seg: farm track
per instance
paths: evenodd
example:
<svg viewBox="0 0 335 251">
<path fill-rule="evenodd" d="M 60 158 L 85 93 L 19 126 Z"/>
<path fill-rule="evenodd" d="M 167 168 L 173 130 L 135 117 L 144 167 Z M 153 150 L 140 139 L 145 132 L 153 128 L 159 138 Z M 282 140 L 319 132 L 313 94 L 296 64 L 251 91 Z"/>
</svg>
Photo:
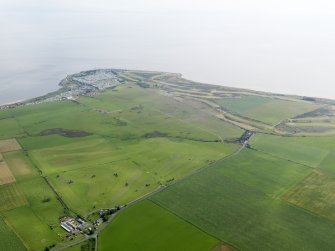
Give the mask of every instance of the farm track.
<svg viewBox="0 0 335 251">
<path fill-rule="evenodd" d="M 225 161 L 236 156 L 242 152 L 248 144 L 249 141 L 252 135 L 249 139 L 249 140 L 245 141 L 239 149 L 233 153 L 218 160 L 213 163 L 204 166 L 180 179 L 173 181 L 166 185 L 161 186 L 157 189 L 156 190 L 145 195 L 129 203 L 124 206 L 110 217 L 107 222 L 101 229 L 97 230 L 95 234 L 90 236 L 85 236 L 85 239 L 75 242 L 69 245 L 53 249 L 51 250 L 54 251 L 61 251 L 66 249 L 80 244 L 92 238 L 96 240 L 95 244 L 96 246 L 96 250 L 94 251 L 98 251 L 98 240 L 99 234 L 103 231 L 112 223 L 115 218 L 125 210 L 130 207 L 135 205 L 151 197 L 168 188 L 172 186 L 180 183 L 192 176 L 207 170 L 212 167 L 217 163 L 220 162 Z"/>
</svg>

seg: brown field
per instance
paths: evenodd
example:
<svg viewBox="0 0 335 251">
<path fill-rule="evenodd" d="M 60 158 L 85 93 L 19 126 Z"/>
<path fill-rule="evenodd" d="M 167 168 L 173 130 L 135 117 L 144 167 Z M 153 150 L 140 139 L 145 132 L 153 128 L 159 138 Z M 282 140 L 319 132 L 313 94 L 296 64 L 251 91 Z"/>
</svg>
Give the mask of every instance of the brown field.
<svg viewBox="0 0 335 251">
<path fill-rule="evenodd" d="M 0 153 L 8 152 L 13 151 L 20 150 L 21 148 L 21 147 L 16 140 L 17 139 L 8 139 L 4 140 L 0 140 Z"/>
<path fill-rule="evenodd" d="M 25 158 L 23 156 L 22 158 L 21 152 L 10 152 L 3 155 L 8 166 L 14 175 L 16 177 L 28 175 L 32 173 L 32 169 L 29 166 Z"/>
<path fill-rule="evenodd" d="M 212 251 L 235 251 L 235 249 L 234 249 L 228 245 L 223 243 L 220 243 L 219 245 L 215 247 Z"/>
<path fill-rule="evenodd" d="M 1 212 L 9 210 L 20 207 L 27 204 L 28 203 L 24 195 L 18 188 L 15 182 L 10 184 L 2 185 L 0 187 L 0 212 Z"/>
<path fill-rule="evenodd" d="M 314 172 L 308 176 L 301 182 L 287 193 L 283 198 L 290 203 L 303 208 L 314 213 L 332 220 L 335 221 L 335 177 L 319 172 Z"/>
<path fill-rule="evenodd" d="M 15 182 L 15 178 L 12 173 L 10 169 L 8 167 L 5 161 L 4 160 L 2 155 L 0 153 L 0 185 L 10 184 L 11 183 Z"/>
</svg>

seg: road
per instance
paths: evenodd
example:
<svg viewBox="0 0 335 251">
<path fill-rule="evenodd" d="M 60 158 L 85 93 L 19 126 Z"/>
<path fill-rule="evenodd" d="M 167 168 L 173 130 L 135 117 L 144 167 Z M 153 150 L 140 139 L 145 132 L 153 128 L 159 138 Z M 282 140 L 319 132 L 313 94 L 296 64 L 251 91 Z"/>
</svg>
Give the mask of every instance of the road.
<svg viewBox="0 0 335 251">
<path fill-rule="evenodd" d="M 107 222 L 91 236 L 85 236 L 85 239 L 79 241 L 63 247 L 52 249 L 52 251 L 61 251 L 79 244 L 89 239 L 95 238 L 96 242 L 96 247 L 95 251 L 98 251 L 98 238 L 99 234 L 107 228 L 118 215 L 128 208 L 135 205 L 148 198 L 153 196 L 158 193 L 168 188 L 169 187 L 179 183 L 188 178 L 194 175 L 204 171 L 214 166 L 215 163 L 225 161 L 241 153 L 242 150 L 247 146 L 252 135 L 251 135 L 249 139 L 243 142 L 243 143 L 239 149 L 233 153 L 220 159 L 193 172 L 187 175 L 180 179 L 174 181 L 166 185 L 163 185 L 154 191 L 146 194 L 139 198 L 131 202 L 124 206 L 118 211 L 110 216 Z"/>
</svg>

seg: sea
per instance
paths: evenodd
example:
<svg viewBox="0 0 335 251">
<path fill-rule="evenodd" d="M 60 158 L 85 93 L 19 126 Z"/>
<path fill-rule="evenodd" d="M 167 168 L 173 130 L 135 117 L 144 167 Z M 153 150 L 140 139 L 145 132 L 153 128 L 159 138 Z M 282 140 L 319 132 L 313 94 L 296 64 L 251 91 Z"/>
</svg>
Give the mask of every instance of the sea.
<svg viewBox="0 0 335 251">
<path fill-rule="evenodd" d="M 36 0 L 21 6 L 25 1 L 14 1 L 17 5 L 12 5 L 10 1 L 0 7 L 0 104 L 8 103 L 38 96 L 58 89 L 58 83 L 69 74 L 91 69 L 108 68 L 150 70 L 174 72 L 182 73 L 185 78 L 201 82 L 236 87 L 290 94 L 335 98 L 335 15 L 310 14 L 295 12 L 275 12 L 240 10 L 235 8 L 216 10 L 169 10 L 105 9 L 65 8 L 43 5 L 41 0 Z"/>
</svg>

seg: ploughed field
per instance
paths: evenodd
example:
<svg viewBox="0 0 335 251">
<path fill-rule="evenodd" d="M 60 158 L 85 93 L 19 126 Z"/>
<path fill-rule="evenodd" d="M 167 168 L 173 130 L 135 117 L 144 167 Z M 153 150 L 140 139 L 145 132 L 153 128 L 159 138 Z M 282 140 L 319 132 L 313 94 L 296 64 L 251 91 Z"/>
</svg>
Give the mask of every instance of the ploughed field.
<svg viewBox="0 0 335 251">
<path fill-rule="evenodd" d="M 201 84 L 186 80 L 175 74 L 169 73 L 111 70 L 85 72 L 68 77 L 58 92 L 0 110 L 0 249 L 9 250 L 120 250 L 191 250 L 195 251 L 234 250 L 335 250 L 335 195 L 333 197 L 335 164 L 335 111 L 333 101 L 314 98 L 273 94 Z M 68 233 L 61 226 L 61 219 L 78 216 L 89 223 L 90 229 Z"/>
</svg>

